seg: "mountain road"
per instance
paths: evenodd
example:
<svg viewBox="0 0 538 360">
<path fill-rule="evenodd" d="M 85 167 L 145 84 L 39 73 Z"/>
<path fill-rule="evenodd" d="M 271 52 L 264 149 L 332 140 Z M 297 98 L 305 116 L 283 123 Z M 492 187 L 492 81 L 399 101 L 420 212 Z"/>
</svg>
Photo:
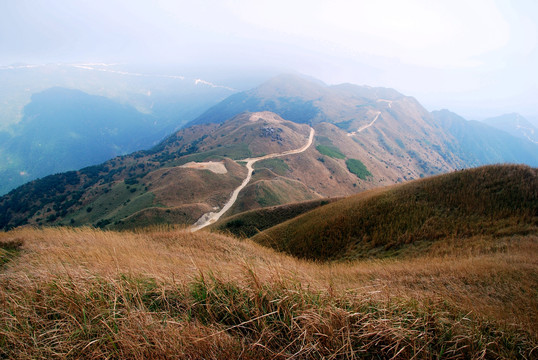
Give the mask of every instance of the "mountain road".
<svg viewBox="0 0 538 360">
<path fill-rule="evenodd" d="M 234 205 L 242 189 L 245 188 L 250 181 L 253 173 L 253 164 L 259 161 L 267 159 L 302 153 L 312 145 L 315 133 L 315 129 L 311 128 L 308 140 L 306 144 L 300 148 L 279 153 L 270 154 L 254 158 L 248 158 L 236 161 L 246 161 L 246 165 L 248 172 L 247 176 L 243 181 L 241 185 L 234 190 L 231 197 L 221 210 L 217 213 L 211 212 L 204 214 L 190 229 L 191 233 L 197 231 L 215 222 Z"/>
</svg>

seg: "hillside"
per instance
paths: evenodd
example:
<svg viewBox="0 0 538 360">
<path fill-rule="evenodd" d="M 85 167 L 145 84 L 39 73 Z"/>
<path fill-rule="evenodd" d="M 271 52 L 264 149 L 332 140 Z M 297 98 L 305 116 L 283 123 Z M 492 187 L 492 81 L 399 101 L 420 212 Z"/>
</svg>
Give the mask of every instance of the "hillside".
<svg viewBox="0 0 538 360">
<path fill-rule="evenodd" d="M 122 229 L 160 223 L 193 224 L 203 215 L 222 208 L 232 192 L 246 176 L 243 159 L 259 157 L 268 154 L 277 154 L 304 146 L 310 126 L 289 122 L 270 112 L 243 113 L 219 124 L 195 125 L 175 133 L 150 150 L 119 157 L 99 165 L 75 172 L 51 176 L 28 184 L 11 192 L 0 199 L 0 227 L 7 228 L 24 224 L 47 225 L 59 224 L 84 225 Z M 245 211 L 271 206 L 337 196 L 346 196 L 360 191 L 437 173 L 450 168 L 445 161 L 432 155 L 429 162 L 421 161 L 417 170 L 417 159 L 411 159 L 402 151 L 392 152 L 399 161 L 390 162 L 391 157 L 382 158 L 374 152 L 372 144 L 362 135 L 350 136 L 343 130 L 331 124 L 322 123 L 315 126 L 314 143 L 301 154 L 264 160 L 256 163 L 252 179 L 242 191 L 227 216 Z M 223 164 L 226 170 L 221 174 L 199 165 L 185 165 L 189 163 L 210 161 Z"/>
<path fill-rule="evenodd" d="M 406 255 L 413 256 L 435 249 L 435 242 L 453 240 L 474 242 L 517 235 L 538 234 L 538 169 L 524 166 L 505 165 L 501 166 L 490 166 L 455 172 L 396 186 L 368 191 L 322 207 L 269 229 L 253 237 L 254 241 L 302 258 L 321 260 L 338 260 Z"/>
<path fill-rule="evenodd" d="M 332 124 L 354 140 L 368 158 L 395 170 L 386 174 L 392 183 L 454 170 L 482 165 L 508 162 L 513 163 L 524 163 L 531 166 L 537 166 L 538 144 L 516 138 L 483 123 L 468 121 L 446 111 L 430 113 L 415 99 L 388 88 L 379 88 L 346 84 L 329 86 L 318 81 L 295 75 L 280 75 L 253 89 L 235 94 L 209 109 L 190 124 L 218 123 L 237 113 L 244 111 L 271 111 L 291 121 L 311 124 L 317 128 Z M 518 118 L 507 125 L 519 133 L 523 131 L 532 132 L 522 119 Z"/>
<path fill-rule="evenodd" d="M 290 121 L 312 124 L 320 135 L 331 139 L 329 144 L 353 153 L 352 157 L 360 159 L 367 167 L 378 166 L 382 185 L 405 181 L 469 166 L 464 160 L 453 154 L 458 145 L 456 139 L 444 130 L 428 111 L 421 106 L 414 98 L 403 95 L 392 89 L 345 84 L 328 86 L 320 82 L 294 75 L 281 75 L 269 80 L 256 88 L 235 94 L 211 108 L 194 120 L 191 124 L 219 123 L 233 114 L 244 111 L 271 111 Z"/>
<path fill-rule="evenodd" d="M 251 237 L 264 230 L 272 227 L 302 214 L 316 208 L 337 200 L 339 198 L 328 198 L 326 199 L 309 201 L 276 206 L 270 206 L 259 209 L 247 211 L 222 219 L 210 226 L 210 228 L 218 231 L 232 234 L 233 236 L 241 238 L 246 237 Z"/>
<path fill-rule="evenodd" d="M 181 230 L 160 228 L 137 233 L 61 228 L 39 230 L 26 228 L 0 234 L 0 323 L 0 358 L 65 358 L 260 359 L 276 357 L 280 359 L 315 358 L 495 358 L 532 358 L 538 344 L 537 298 L 532 295 L 538 287 L 536 256 L 538 238 L 517 236 L 505 241 L 473 247 L 442 247 L 439 255 L 396 261 L 373 261 L 326 265 L 292 258 L 250 242 L 205 232 L 193 233 Z"/>
<path fill-rule="evenodd" d="M 309 126 L 291 123 L 269 113 L 240 115 L 220 125 L 207 125 L 188 128 L 171 136 L 150 151 L 142 151 L 116 158 L 99 165 L 72 172 L 49 176 L 25 185 L 0 198 L 0 227 L 7 228 L 23 224 L 62 224 L 124 227 L 131 223 L 140 226 L 153 223 L 180 223 L 191 224 L 204 214 L 223 206 L 230 194 L 243 180 L 248 170 L 240 163 L 232 160 L 283 152 L 303 146 L 308 136 Z M 194 162 L 205 162 L 215 165 L 223 171 L 209 167 L 193 166 Z M 302 184 L 308 200 L 313 192 Z M 292 201 L 307 200 L 296 196 Z M 142 224 L 137 219 L 147 219 Z"/>
<path fill-rule="evenodd" d="M 440 125 L 444 129 L 455 138 L 456 142 L 453 148 L 455 155 L 463 159 L 467 167 L 471 167 L 489 164 L 504 163 L 524 163 L 534 167 L 538 166 L 538 144 L 522 138 L 521 136 L 516 137 L 510 133 L 482 122 L 474 121 L 469 121 L 447 110 L 431 112 L 433 116 Z"/>
</svg>

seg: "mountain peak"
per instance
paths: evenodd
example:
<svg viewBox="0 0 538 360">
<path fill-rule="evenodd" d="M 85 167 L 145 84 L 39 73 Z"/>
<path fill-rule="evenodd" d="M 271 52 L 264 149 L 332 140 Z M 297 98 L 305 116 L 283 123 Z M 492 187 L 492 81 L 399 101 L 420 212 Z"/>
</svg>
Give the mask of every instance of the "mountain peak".
<svg viewBox="0 0 538 360">
<path fill-rule="evenodd" d="M 300 97 L 311 100 L 320 97 L 328 86 L 319 80 L 305 77 L 305 76 L 294 74 L 282 74 L 268 80 L 253 90 L 258 96 Z"/>
</svg>

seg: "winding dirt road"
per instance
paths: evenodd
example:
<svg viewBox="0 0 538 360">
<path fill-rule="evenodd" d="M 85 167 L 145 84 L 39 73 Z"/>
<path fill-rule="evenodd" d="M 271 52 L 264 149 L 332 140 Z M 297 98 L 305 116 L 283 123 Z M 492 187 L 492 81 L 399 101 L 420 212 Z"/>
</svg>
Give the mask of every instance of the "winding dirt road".
<svg viewBox="0 0 538 360">
<path fill-rule="evenodd" d="M 352 136 L 368 128 L 374 124 L 381 114 L 381 113 L 382 112 L 378 111 L 375 117 L 370 123 L 359 128 L 357 130 L 347 134 L 348 136 Z M 384 102 L 388 104 L 388 108 L 391 108 L 392 106 L 392 102 L 394 101 L 383 99 L 377 99 L 377 102 Z"/>
<path fill-rule="evenodd" d="M 381 113 L 382 112 L 378 111 L 375 117 L 372 122 L 366 125 L 361 127 L 355 131 L 347 134 L 348 136 L 352 136 L 359 132 L 361 132 L 367 128 L 373 125 L 381 114 Z"/>
<path fill-rule="evenodd" d="M 253 171 L 253 164 L 259 161 L 267 159 L 302 153 L 310 147 L 313 141 L 315 133 L 315 129 L 311 128 L 309 137 L 307 143 L 299 149 L 291 150 L 280 153 L 271 154 L 255 158 L 249 158 L 236 161 L 246 161 L 246 166 L 248 171 L 248 175 L 243 181 L 241 185 L 234 190 L 230 199 L 218 213 L 210 212 L 203 215 L 190 229 L 191 233 L 197 231 L 215 222 L 225 213 L 231 208 L 236 201 L 239 193 L 250 182 Z"/>
</svg>

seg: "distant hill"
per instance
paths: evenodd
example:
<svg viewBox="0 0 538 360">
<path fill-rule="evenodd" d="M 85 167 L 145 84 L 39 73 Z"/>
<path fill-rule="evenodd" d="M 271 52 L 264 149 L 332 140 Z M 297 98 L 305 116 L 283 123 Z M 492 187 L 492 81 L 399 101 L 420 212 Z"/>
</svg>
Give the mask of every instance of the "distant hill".
<svg viewBox="0 0 538 360">
<path fill-rule="evenodd" d="M 313 210 L 296 218 L 271 228 L 253 237 L 254 241 L 302 258 L 318 260 L 337 260 L 408 255 L 414 256 L 424 252 L 436 241 L 453 238 L 464 239 L 496 237 L 513 235 L 538 234 L 538 169 L 514 165 L 490 166 L 456 172 L 395 186 L 368 191 Z"/>
<path fill-rule="evenodd" d="M 129 228 L 161 223 L 177 223 L 192 224 L 204 214 L 221 208 L 246 175 L 246 169 L 237 160 L 296 149 L 304 145 L 310 129 L 308 125 L 289 122 L 270 112 L 240 114 L 223 123 L 191 126 L 175 133 L 150 150 L 135 152 L 80 171 L 50 176 L 25 185 L 0 198 L 0 226 L 7 228 L 27 223 L 38 225 L 68 224 L 73 225 L 90 225 L 109 228 Z M 402 151 L 394 152 L 396 157 L 403 159 L 396 167 L 368 149 L 366 137 L 358 141 L 343 130 L 331 124 L 322 123 L 315 126 L 314 143 L 304 153 L 261 161 L 255 164 L 255 171 L 249 184 L 242 190 L 227 216 L 254 209 L 332 197 L 345 196 L 364 190 L 403 181 L 416 176 L 408 170 L 415 163 Z M 223 175 L 209 170 L 185 168 L 184 163 L 210 161 L 223 164 L 227 171 Z M 426 175 L 442 171 L 443 158 L 432 156 L 431 162 L 424 161 L 421 166 L 431 168 Z"/>
<path fill-rule="evenodd" d="M 538 145 L 538 129 L 529 121 L 519 114 L 515 113 L 505 114 L 497 117 L 489 118 L 482 121 L 491 126 L 504 131 L 512 135 L 532 142 Z"/>
<path fill-rule="evenodd" d="M 170 73 L 160 73 L 153 69 L 135 67 L 119 64 L 78 64 L 55 64 L 0 67 L 0 114 L 0 130 L 21 120 L 23 108 L 30 103 L 32 95 L 54 87 L 59 87 L 79 90 L 91 95 L 103 96 L 119 103 L 129 105 L 143 113 L 156 116 L 161 124 L 172 125 L 170 132 L 199 115 L 211 106 L 237 91 L 228 87 L 215 85 L 194 75 L 181 74 L 172 69 L 166 70 Z"/>
<path fill-rule="evenodd" d="M 173 75 L 146 73 L 120 65 L 106 64 L 50 64 L 46 65 L 28 65 L 0 67 L 0 172 L 0 195 L 30 180 L 55 173 L 97 164 L 118 155 L 150 147 L 197 116 L 209 107 L 233 93 L 234 89 L 216 85 L 200 79 Z M 94 139 L 89 142 L 84 137 Z"/>
<path fill-rule="evenodd" d="M 392 89 L 384 88 L 376 88 L 347 84 L 328 86 L 319 81 L 297 75 L 284 74 L 273 78 L 253 89 L 235 94 L 209 109 L 190 123 L 192 124 L 218 123 L 226 120 L 236 114 L 243 112 L 270 111 L 278 114 L 282 117 L 294 122 L 316 124 L 322 122 L 338 124 L 343 128 L 354 128 L 354 122 L 360 123 L 361 119 L 358 115 L 365 115 L 368 109 L 375 108 L 379 105 L 387 105 L 386 103 L 376 104 L 378 99 L 393 100 L 405 98 L 405 96 Z"/>
<path fill-rule="evenodd" d="M 433 116 L 445 130 L 455 138 L 456 142 L 453 148 L 454 154 L 463 159 L 467 167 L 478 166 L 487 164 L 504 163 L 524 163 L 534 167 L 538 166 L 538 144 L 534 143 L 519 136 L 517 137 L 499 129 L 481 122 L 475 121 L 469 121 L 454 113 L 446 110 L 432 112 Z"/>
<path fill-rule="evenodd" d="M 153 125 L 157 120 L 154 116 L 141 113 L 132 107 L 120 104 L 104 97 L 89 95 L 81 91 L 61 88 L 52 88 L 32 96 L 32 101 L 24 109 L 23 119 L 12 127 L 12 133 L 0 146 L 1 151 L 7 161 L 0 165 L 0 172 L 2 180 L 0 184 L 0 193 L 4 193 L 15 187 L 33 179 L 55 173 L 77 169 L 90 165 L 97 164 L 116 156 L 151 147 L 166 134 L 163 129 Z"/>
<path fill-rule="evenodd" d="M 348 136 L 373 162 L 398 170 L 390 176 L 392 182 L 440 173 L 465 166 L 461 159 L 453 155 L 454 139 L 441 128 L 428 111 L 421 106 L 414 98 L 403 95 L 392 89 L 345 84 L 328 86 L 320 82 L 294 75 L 281 75 L 270 80 L 251 90 L 235 94 L 211 108 L 190 124 L 218 123 L 224 120 L 232 114 L 244 111 L 272 111 L 286 119 L 300 123 L 308 123 L 318 127 L 330 128 L 329 124 L 334 126 L 330 131 L 336 131 L 335 127 L 341 131 L 340 138 Z M 336 144 L 349 141 L 336 140 L 335 144 L 341 147 L 356 148 L 357 146 Z"/>
</svg>

